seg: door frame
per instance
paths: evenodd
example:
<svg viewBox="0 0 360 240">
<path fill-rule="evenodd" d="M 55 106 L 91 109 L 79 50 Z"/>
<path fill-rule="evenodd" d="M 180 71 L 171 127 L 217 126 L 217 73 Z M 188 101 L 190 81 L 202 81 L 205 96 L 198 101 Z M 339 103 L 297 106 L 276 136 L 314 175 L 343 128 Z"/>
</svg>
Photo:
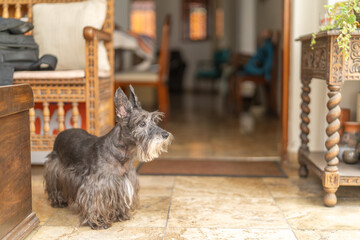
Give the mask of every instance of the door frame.
<svg viewBox="0 0 360 240">
<path fill-rule="evenodd" d="M 282 38 L 283 42 L 282 63 L 282 99 L 281 116 L 282 142 L 281 153 L 282 161 L 286 161 L 288 158 L 287 150 L 288 144 L 288 123 L 289 115 L 288 117 L 289 111 L 289 87 L 290 65 L 290 60 L 291 38 L 290 40 L 291 34 L 291 4 L 292 0 L 283 0 L 283 34 Z"/>
</svg>

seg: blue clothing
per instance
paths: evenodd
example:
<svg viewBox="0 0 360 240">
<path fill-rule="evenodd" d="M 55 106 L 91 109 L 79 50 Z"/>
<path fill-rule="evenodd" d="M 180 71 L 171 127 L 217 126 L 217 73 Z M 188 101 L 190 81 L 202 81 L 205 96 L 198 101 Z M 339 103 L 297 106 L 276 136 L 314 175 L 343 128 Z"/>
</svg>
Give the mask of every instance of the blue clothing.
<svg viewBox="0 0 360 240">
<path fill-rule="evenodd" d="M 245 65 L 243 69 L 239 74 L 242 75 L 264 75 L 266 80 L 270 80 L 271 78 L 271 73 L 273 61 L 274 48 L 272 43 L 270 39 L 266 39 L 263 45 L 259 48 L 258 49 L 254 56 L 251 57 Z"/>
</svg>

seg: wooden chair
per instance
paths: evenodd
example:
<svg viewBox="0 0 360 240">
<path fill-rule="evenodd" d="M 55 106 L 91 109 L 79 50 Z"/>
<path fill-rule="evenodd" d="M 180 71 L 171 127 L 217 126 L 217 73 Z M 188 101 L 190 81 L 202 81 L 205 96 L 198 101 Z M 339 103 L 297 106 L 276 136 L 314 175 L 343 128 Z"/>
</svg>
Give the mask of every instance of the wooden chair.
<svg viewBox="0 0 360 240">
<path fill-rule="evenodd" d="M 169 52 L 168 48 L 169 44 L 170 20 L 170 16 L 166 16 L 162 29 L 161 45 L 158 63 L 159 68 L 157 72 L 120 72 L 115 75 L 115 90 L 119 87 L 123 88 L 127 88 L 130 84 L 134 86 L 151 86 L 157 88 L 157 96 L 159 111 L 165 113 L 165 117 L 169 117 L 169 96 L 167 82 L 168 78 L 169 66 Z"/>
<path fill-rule="evenodd" d="M 92 27 L 85 27 L 83 31 L 83 35 L 85 43 L 85 69 L 78 69 L 67 71 L 53 71 L 15 72 L 14 77 L 14 84 L 27 83 L 31 85 L 34 95 L 34 103 L 42 105 L 43 119 L 43 123 L 40 130 L 35 128 L 35 111 L 33 107 L 30 111 L 30 121 L 31 143 L 32 151 L 47 151 L 51 150 L 56 134 L 50 131 L 50 114 L 55 105 L 58 114 L 57 123 L 58 132 L 65 130 L 65 120 L 64 107 L 67 108 L 71 107 L 72 115 L 71 119 L 73 127 L 81 127 L 78 125 L 79 115 L 79 105 L 85 106 L 85 116 L 80 116 L 85 119 L 85 128 L 89 133 L 97 135 L 102 135 L 106 133 L 113 127 L 114 123 L 113 92 L 113 70 L 114 68 L 112 35 L 114 26 L 114 0 L 107 0 L 106 11 L 106 17 L 102 29 L 96 29 Z M 2 13 L 2 17 L 11 17 L 20 18 L 25 15 L 28 17 L 28 21 L 32 22 L 33 18 L 33 6 L 39 3 L 62 3 L 79 2 L 82 0 L 2 0 L 0 3 L 0 13 Z M 99 41 L 104 41 L 108 59 L 110 64 L 110 71 L 102 73 L 98 68 L 98 45 Z M 41 130 L 42 134 L 37 134 Z"/>
<path fill-rule="evenodd" d="M 271 79 L 267 80 L 263 74 L 258 76 L 254 75 L 247 75 L 237 76 L 236 72 L 231 76 L 229 85 L 231 86 L 232 92 L 230 92 L 230 98 L 233 103 L 235 103 L 235 111 L 239 113 L 242 109 L 242 103 L 243 99 L 241 95 L 241 88 L 242 84 L 246 81 L 250 81 L 254 82 L 258 86 L 265 86 L 267 94 L 267 109 L 271 111 L 272 113 L 277 114 L 277 79 L 278 73 L 277 75 L 278 69 L 278 49 L 279 39 L 278 32 L 274 31 L 272 34 L 273 36 L 272 40 L 273 46 L 273 53 L 274 51 L 273 58 L 272 63 L 273 63 L 271 71 Z M 233 69 L 237 69 L 239 65 L 245 64 L 249 60 L 251 56 L 238 54 L 240 55 L 236 57 L 237 60 Z"/>
</svg>

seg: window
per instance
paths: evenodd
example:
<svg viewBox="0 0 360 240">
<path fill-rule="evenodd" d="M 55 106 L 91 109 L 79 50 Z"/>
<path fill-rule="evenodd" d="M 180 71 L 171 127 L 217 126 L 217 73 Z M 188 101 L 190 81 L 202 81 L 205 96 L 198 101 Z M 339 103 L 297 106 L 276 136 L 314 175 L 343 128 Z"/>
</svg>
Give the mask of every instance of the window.
<svg viewBox="0 0 360 240">
<path fill-rule="evenodd" d="M 188 39 L 193 41 L 206 40 L 208 37 L 208 8 L 208 0 L 183 0 L 183 8 L 182 6 L 183 12 L 183 38 Z"/>
<path fill-rule="evenodd" d="M 154 1 L 146 0 L 137 0 L 135 1 L 133 0 L 131 4 L 130 11 L 130 30 L 135 33 L 140 34 L 146 35 L 150 37 L 155 38 L 156 34 L 156 20 L 155 5 Z"/>
<path fill-rule="evenodd" d="M 220 38 L 224 37 L 224 12 L 222 8 L 217 8 L 216 11 L 216 36 Z"/>
</svg>

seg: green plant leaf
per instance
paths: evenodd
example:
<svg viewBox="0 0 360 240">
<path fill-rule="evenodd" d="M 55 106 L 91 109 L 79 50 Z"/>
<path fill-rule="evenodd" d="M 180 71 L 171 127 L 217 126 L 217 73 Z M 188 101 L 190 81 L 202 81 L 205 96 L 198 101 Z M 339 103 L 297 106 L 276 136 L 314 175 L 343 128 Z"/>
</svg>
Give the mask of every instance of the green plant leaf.
<svg viewBox="0 0 360 240">
<path fill-rule="evenodd" d="M 347 18 L 347 20 L 346 20 L 348 24 L 354 24 L 356 21 L 356 16 L 354 14 L 350 14 Z"/>
</svg>

